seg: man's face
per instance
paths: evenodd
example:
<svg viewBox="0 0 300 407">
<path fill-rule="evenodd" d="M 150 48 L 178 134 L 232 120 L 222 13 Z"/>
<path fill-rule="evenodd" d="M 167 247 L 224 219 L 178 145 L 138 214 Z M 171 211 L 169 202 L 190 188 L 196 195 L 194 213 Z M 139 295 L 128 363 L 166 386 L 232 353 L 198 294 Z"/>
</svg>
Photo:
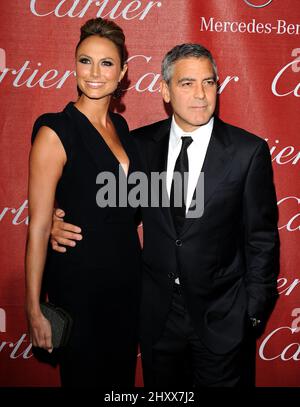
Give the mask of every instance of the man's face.
<svg viewBox="0 0 300 407">
<path fill-rule="evenodd" d="M 161 90 L 164 101 L 171 104 L 176 122 L 183 131 L 192 132 L 209 121 L 213 114 L 216 106 L 217 88 L 213 68 L 211 62 L 206 58 L 202 58 L 188 57 L 177 61 L 173 66 L 173 72 L 169 84 L 164 81 L 161 84 Z"/>
</svg>

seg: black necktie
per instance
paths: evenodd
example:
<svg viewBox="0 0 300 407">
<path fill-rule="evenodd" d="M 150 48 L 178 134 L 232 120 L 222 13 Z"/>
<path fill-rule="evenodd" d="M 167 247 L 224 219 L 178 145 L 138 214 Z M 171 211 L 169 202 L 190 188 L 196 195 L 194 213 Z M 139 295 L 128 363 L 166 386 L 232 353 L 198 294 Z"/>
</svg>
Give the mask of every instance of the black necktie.
<svg viewBox="0 0 300 407">
<path fill-rule="evenodd" d="M 174 222 L 175 227 L 178 232 L 180 230 L 184 222 L 186 210 L 186 205 L 185 205 L 187 193 L 187 178 L 185 183 L 184 180 L 184 173 L 188 173 L 189 169 L 188 160 L 187 150 L 189 146 L 193 140 L 190 136 L 181 137 L 182 140 L 182 144 L 180 152 L 175 164 L 174 173 L 176 172 L 180 174 L 182 183 L 181 184 L 181 189 L 182 195 L 181 193 L 182 200 L 180 206 L 174 206 L 174 174 L 173 177 L 170 195 L 170 207 Z M 177 195 L 177 202 L 179 197 Z"/>
</svg>

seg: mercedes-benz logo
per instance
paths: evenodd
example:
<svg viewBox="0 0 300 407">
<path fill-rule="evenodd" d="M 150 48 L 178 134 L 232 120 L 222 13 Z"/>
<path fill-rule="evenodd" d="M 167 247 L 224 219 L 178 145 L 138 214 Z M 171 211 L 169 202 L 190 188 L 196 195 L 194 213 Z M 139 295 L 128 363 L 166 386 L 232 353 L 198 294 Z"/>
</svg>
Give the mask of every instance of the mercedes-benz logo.
<svg viewBox="0 0 300 407">
<path fill-rule="evenodd" d="M 259 5 L 253 4 L 252 1 L 248 0 L 244 0 L 245 3 L 250 6 L 256 8 L 262 8 L 267 6 L 274 0 L 269 0 L 264 2 L 263 4 Z"/>
</svg>

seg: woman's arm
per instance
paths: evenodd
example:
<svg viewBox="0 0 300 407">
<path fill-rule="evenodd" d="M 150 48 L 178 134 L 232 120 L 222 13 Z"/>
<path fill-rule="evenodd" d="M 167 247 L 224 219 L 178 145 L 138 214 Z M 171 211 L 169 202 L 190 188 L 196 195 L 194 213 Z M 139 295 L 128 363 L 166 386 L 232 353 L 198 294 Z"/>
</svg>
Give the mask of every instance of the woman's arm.
<svg viewBox="0 0 300 407">
<path fill-rule="evenodd" d="M 51 351 L 52 347 L 51 338 L 51 330 L 49 322 L 42 314 L 39 306 L 42 277 L 46 259 L 48 243 L 51 229 L 53 208 L 54 204 L 56 187 L 61 175 L 67 159 L 64 148 L 59 138 L 55 132 L 48 127 L 42 126 L 38 132 L 31 150 L 29 164 L 29 185 L 28 189 L 29 207 L 29 222 L 26 255 L 26 311 L 29 324 L 29 329 L 32 342 L 34 346 L 37 346 Z"/>
</svg>

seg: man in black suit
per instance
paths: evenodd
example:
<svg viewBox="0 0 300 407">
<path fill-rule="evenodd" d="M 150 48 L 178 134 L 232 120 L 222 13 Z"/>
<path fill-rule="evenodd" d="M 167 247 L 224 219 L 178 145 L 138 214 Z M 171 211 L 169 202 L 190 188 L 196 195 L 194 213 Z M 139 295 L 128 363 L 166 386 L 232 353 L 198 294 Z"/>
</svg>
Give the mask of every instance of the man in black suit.
<svg viewBox="0 0 300 407">
<path fill-rule="evenodd" d="M 163 61 L 161 91 L 164 101 L 171 104 L 173 111 L 171 118 L 132 131 L 138 145 L 148 178 L 154 172 L 166 172 L 165 192 L 169 198 L 170 208 L 162 206 L 143 208 L 142 215 L 144 230 L 142 303 L 141 308 L 141 347 L 145 386 L 179 388 L 209 386 L 234 387 L 242 384 L 246 367 L 247 343 L 255 326 L 264 324 L 277 297 L 278 250 L 277 209 L 271 162 L 268 146 L 264 140 L 241 129 L 222 122 L 215 114 L 217 95 L 217 70 L 215 62 L 210 52 L 199 44 L 181 44 L 168 52 Z M 200 217 L 193 217 L 196 185 L 201 181 L 200 172 L 204 173 L 204 210 Z M 68 243 L 74 229 L 66 228 L 64 233 L 58 231 L 65 228 L 63 222 L 57 222 L 52 234 L 57 243 Z M 174 177 L 175 172 L 180 174 L 187 173 L 186 182 L 181 190 L 184 199 L 180 205 L 174 203 L 176 192 Z"/>
</svg>

